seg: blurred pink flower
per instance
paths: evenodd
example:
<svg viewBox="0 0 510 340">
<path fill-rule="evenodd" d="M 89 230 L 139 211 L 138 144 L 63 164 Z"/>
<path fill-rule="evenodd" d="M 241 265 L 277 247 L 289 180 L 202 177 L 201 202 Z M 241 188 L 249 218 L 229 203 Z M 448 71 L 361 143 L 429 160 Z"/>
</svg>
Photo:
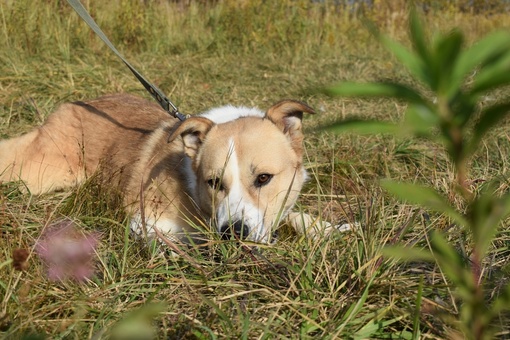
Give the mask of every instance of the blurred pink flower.
<svg viewBox="0 0 510 340">
<path fill-rule="evenodd" d="M 49 227 L 45 230 L 36 244 L 35 249 L 36 252 L 47 266 L 49 279 L 55 281 L 62 281 L 68 279 L 72 279 L 78 281 L 83 281 L 93 276 L 94 272 L 94 265 L 93 260 L 96 247 L 98 243 L 98 236 L 94 234 L 85 234 L 82 230 L 78 230 L 73 221 L 66 219 L 55 224 Z"/>
</svg>

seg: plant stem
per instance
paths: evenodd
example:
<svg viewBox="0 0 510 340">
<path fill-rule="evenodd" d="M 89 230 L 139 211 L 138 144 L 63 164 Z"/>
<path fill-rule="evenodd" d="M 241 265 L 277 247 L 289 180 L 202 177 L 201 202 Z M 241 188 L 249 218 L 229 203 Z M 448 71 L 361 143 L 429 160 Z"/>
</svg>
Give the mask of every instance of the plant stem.
<svg viewBox="0 0 510 340">
<path fill-rule="evenodd" d="M 468 205 L 473 202 L 474 196 L 472 192 L 469 187 L 468 180 L 468 171 L 466 163 L 467 163 L 465 159 L 458 159 L 455 165 L 456 167 L 456 179 L 457 185 L 463 198 Z"/>
</svg>

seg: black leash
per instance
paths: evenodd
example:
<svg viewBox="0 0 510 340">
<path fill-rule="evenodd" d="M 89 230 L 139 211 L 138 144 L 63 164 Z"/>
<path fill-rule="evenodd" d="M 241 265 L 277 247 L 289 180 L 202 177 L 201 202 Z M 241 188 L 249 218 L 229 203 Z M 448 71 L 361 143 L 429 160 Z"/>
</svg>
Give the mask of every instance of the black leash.
<svg viewBox="0 0 510 340">
<path fill-rule="evenodd" d="M 66 0 L 78 14 L 103 41 L 124 63 L 131 71 L 153 97 L 158 101 L 162 108 L 175 118 L 179 119 L 181 121 L 185 120 L 187 117 L 179 112 L 176 106 L 164 95 L 162 91 L 145 79 L 120 53 L 109 40 L 96 23 L 81 3 L 80 0 Z"/>
</svg>

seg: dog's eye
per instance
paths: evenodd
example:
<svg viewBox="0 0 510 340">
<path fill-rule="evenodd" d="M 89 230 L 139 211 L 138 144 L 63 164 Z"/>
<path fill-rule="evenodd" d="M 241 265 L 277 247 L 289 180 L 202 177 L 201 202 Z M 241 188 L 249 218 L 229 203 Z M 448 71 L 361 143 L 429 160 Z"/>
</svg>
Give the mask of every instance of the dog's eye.
<svg viewBox="0 0 510 340">
<path fill-rule="evenodd" d="M 219 178 L 212 178 L 207 181 L 208 186 L 214 190 L 223 191 L 224 189 L 223 185 L 221 183 L 221 179 Z"/>
<path fill-rule="evenodd" d="M 268 184 L 271 180 L 273 177 L 273 175 L 269 174 L 262 174 L 258 175 L 254 183 L 255 187 L 261 187 Z"/>
</svg>

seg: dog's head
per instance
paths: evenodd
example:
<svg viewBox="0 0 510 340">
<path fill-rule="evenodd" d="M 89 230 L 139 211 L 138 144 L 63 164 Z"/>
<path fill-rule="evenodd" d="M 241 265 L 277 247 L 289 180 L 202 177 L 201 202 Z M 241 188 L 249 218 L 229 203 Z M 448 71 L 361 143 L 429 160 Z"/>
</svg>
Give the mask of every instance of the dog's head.
<svg viewBox="0 0 510 340">
<path fill-rule="evenodd" d="M 192 168 L 197 178 L 194 195 L 196 202 L 203 213 L 211 217 L 218 232 L 224 237 L 231 237 L 264 243 L 270 242 L 273 228 L 287 213 L 294 204 L 306 178 L 306 173 L 303 166 L 303 148 L 302 119 L 303 113 L 315 113 L 308 105 L 297 101 L 285 100 L 274 105 L 261 117 L 249 116 L 218 124 L 207 118 L 198 116 L 190 118 L 180 124 L 172 133 L 171 139 L 181 138 L 185 154 L 192 159 Z"/>
</svg>

